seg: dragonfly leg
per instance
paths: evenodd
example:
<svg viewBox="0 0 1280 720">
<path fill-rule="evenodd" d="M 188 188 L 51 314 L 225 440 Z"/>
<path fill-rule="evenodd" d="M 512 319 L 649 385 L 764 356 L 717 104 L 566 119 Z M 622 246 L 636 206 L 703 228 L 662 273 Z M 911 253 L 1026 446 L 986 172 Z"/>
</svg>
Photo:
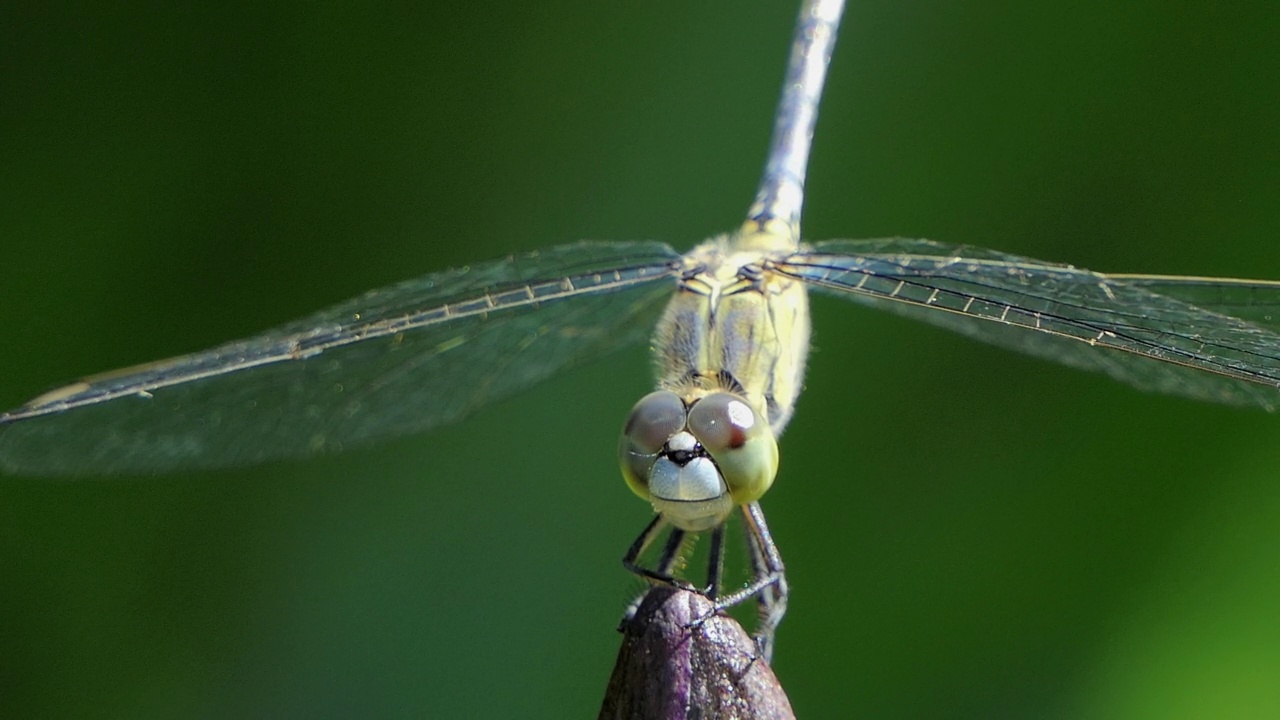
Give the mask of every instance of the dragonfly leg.
<svg viewBox="0 0 1280 720">
<path fill-rule="evenodd" d="M 712 530 L 709 552 L 707 576 L 707 586 L 703 594 L 710 600 L 715 601 L 719 594 L 723 572 L 724 544 L 725 524 L 721 523 Z"/>
<path fill-rule="evenodd" d="M 655 568 L 649 568 L 640 564 L 638 559 L 645 551 L 666 525 L 665 521 L 661 515 L 657 515 L 646 527 L 636 539 L 625 554 L 622 562 L 625 568 L 639 576 L 655 582 L 697 592 L 702 591 L 672 576 L 672 568 L 679 558 L 679 553 L 686 531 L 673 528 Z"/>
<path fill-rule="evenodd" d="M 681 546 L 685 537 L 685 531 L 674 527 L 668 537 L 656 567 L 651 569 L 640 564 L 638 559 L 648 548 L 666 525 L 662 515 L 656 515 L 635 540 L 626 553 L 622 561 L 625 568 L 634 574 L 652 582 L 702 594 L 700 590 L 674 577 L 672 570 L 679 558 Z M 622 623 L 627 623 L 633 618 L 646 593 L 641 593 L 629 604 L 624 612 Z"/>
<path fill-rule="evenodd" d="M 776 629 L 785 615 L 789 590 L 782 560 L 757 502 L 741 506 L 753 571 L 753 579 L 748 585 L 720 598 L 720 588 L 723 572 L 724 538 L 725 528 L 723 524 L 712 529 L 707 588 L 696 588 L 674 577 L 672 570 L 678 559 L 686 532 L 677 528 L 672 529 L 655 568 L 644 567 L 638 560 L 666 526 L 663 516 L 657 515 L 635 540 L 623 558 L 623 564 L 631 572 L 650 581 L 698 593 L 713 601 L 716 613 L 755 597 L 758 603 L 759 615 L 754 639 L 761 654 L 767 661 L 771 659 Z M 623 624 L 632 619 L 644 594 L 630 604 L 624 614 Z"/>
<path fill-rule="evenodd" d="M 740 603 L 754 596 L 758 600 L 759 614 L 755 635 L 756 644 L 766 661 L 771 660 L 775 633 L 786 612 L 789 589 L 785 576 L 785 568 L 758 503 L 752 502 L 742 507 L 755 579 L 745 587 L 717 600 L 715 609 L 722 610 Z"/>
</svg>

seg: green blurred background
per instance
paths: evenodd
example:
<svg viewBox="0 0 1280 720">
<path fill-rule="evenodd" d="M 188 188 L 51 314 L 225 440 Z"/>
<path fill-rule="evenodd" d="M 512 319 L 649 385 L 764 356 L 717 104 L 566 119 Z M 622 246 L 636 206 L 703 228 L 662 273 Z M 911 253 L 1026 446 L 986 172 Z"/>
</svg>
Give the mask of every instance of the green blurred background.
<svg viewBox="0 0 1280 720">
<path fill-rule="evenodd" d="M 196 8 L 17 3 L 0 10 L 0 406 L 83 374 L 192 350 L 257 331 L 373 287 L 452 265 L 579 238 L 667 240 L 681 248 L 739 224 L 760 170 L 795 7 L 783 2 L 580 3 L 226 4 Z M 782 444 L 783 472 L 765 504 L 795 589 L 775 665 L 801 717 L 956 718 L 1258 718 L 1280 716 L 1280 419 L 1150 395 L 829 299 L 817 299 L 809 389 Z M 650 513 L 621 484 L 612 455 L 617 427 L 650 380 L 640 351 L 572 373 L 450 428 L 333 458 L 197 476 L 64 483 L 8 477 L 0 484 L 0 717 L 593 717 L 618 645 L 616 617 L 636 587 L 617 560 Z M 812 239 L 909 235 L 985 246 L 1102 270 L 1280 277 L 1280 8 L 1273 3 L 1161 2 L 998 3 L 858 1 L 847 14 L 816 139 L 805 231 Z"/>
</svg>

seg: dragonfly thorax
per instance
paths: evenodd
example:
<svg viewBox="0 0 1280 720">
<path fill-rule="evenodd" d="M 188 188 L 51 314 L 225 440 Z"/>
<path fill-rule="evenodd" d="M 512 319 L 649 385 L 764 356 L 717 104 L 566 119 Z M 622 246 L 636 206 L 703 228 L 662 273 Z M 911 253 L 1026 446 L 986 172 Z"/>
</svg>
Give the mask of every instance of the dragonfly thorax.
<svg viewBox="0 0 1280 720">
<path fill-rule="evenodd" d="M 766 249 L 758 243 L 745 249 L 739 245 L 739 235 L 711 239 L 690 252 L 684 274 L 655 331 L 653 346 L 659 387 L 678 393 L 689 405 L 708 392 L 722 389 L 738 393 L 780 435 L 791 415 L 802 383 L 810 333 L 807 291 L 803 284 L 770 269 L 779 258 L 795 250 L 788 248 L 789 239 L 774 237 L 777 247 Z M 731 382 L 715 382 L 726 377 Z"/>
</svg>

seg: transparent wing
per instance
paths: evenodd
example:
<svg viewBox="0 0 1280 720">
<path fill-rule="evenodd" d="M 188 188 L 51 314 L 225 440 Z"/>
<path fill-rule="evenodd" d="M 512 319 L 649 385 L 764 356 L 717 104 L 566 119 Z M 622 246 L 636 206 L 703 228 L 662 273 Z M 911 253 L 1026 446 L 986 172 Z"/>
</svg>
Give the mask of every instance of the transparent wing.
<svg viewBox="0 0 1280 720">
<path fill-rule="evenodd" d="M 1221 278 L 1187 277 L 1156 275 L 1142 275 L 1108 274 L 1110 278 L 1211 311 L 1235 317 L 1271 330 L 1280 330 L 1280 282 Z"/>
<path fill-rule="evenodd" d="M 913 239 L 895 239 L 823 242 L 772 265 L 773 269 L 844 298 L 951 329 L 973 338 L 1084 369 L 1099 371 L 1141 389 L 1236 405 L 1254 405 L 1273 411 L 1280 403 L 1280 336 L 1271 311 L 1280 306 L 1280 284 L 1262 281 L 1130 275 L 1107 275 L 988 250 Z"/>
<path fill-rule="evenodd" d="M 110 474 L 234 466 L 333 451 L 372 440 L 416 432 L 457 420 L 479 407 L 527 387 L 571 366 L 645 339 L 653 326 L 659 299 L 671 294 L 679 255 L 661 242 L 597 243 L 583 242 L 429 275 L 366 294 L 268 332 L 197 353 L 88 378 L 42 396 L 0 417 L 0 466 L 11 472 L 38 474 Z"/>
</svg>

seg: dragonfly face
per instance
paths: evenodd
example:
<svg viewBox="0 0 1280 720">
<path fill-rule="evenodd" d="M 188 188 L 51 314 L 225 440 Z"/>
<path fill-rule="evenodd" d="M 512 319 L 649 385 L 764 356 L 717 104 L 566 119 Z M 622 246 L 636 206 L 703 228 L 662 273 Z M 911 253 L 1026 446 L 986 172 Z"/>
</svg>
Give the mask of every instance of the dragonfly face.
<svg viewBox="0 0 1280 720">
<path fill-rule="evenodd" d="M 658 391 L 644 397 L 631 412 L 623 431 L 619 452 L 623 475 L 633 492 L 652 503 L 654 510 L 679 529 L 694 532 L 709 530 L 725 521 L 735 506 L 758 500 L 773 482 L 778 463 L 777 445 L 767 424 L 740 396 L 725 391 L 704 395 L 687 406 L 682 398 L 669 391 Z"/>
</svg>

